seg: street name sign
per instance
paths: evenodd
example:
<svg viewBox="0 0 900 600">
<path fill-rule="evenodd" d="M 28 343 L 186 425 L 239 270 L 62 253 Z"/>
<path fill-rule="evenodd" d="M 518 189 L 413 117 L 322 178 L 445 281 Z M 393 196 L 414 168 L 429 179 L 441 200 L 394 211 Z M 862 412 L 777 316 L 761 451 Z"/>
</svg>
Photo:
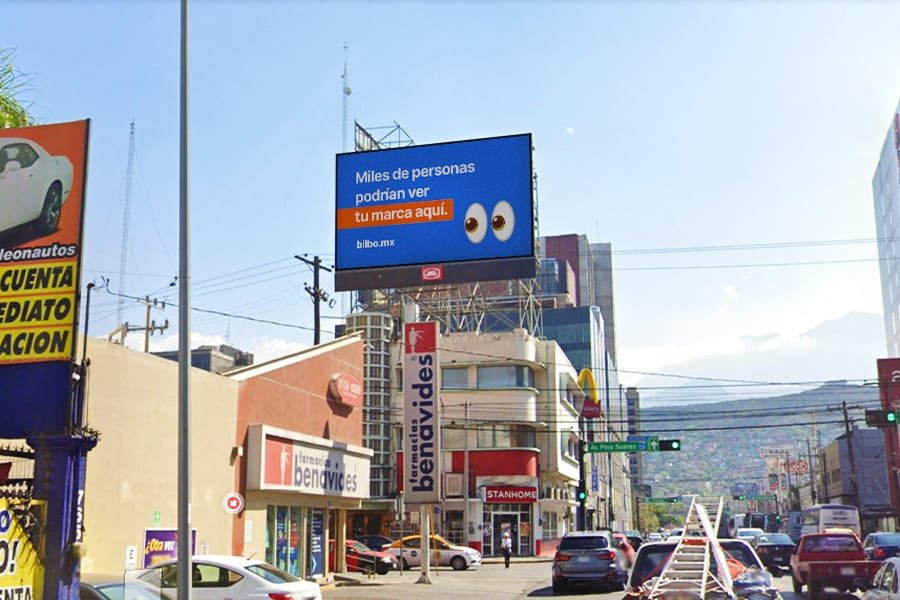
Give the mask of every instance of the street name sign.
<svg viewBox="0 0 900 600">
<path fill-rule="evenodd" d="M 658 442 L 659 438 L 658 436 L 640 435 L 630 435 L 626 438 L 628 442 L 638 442 L 641 446 L 640 451 L 648 451 L 648 445 L 652 442 L 656 442 L 656 450 L 658 450 Z"/>
<path fill-rule="evenodd" d="M 586 444 L 586 451 L 590 453 L 631 452 L 638 452 L 642 451 L 641 442 L 623 441 L 617 441 L 613 442 L 590 442 Z"/>
</svg>

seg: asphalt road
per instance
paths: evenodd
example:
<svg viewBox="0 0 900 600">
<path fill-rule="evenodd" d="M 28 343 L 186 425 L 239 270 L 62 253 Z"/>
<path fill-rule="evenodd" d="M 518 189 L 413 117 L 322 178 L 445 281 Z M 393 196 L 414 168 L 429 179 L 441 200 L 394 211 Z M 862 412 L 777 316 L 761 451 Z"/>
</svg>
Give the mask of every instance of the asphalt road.
<svg viewBox="0 0 900 600">
<path fill-rule="evenodd" d="M 441 570 L 436 576 L 432 573 L 432 584 L 417 584 L 418 572 L 406 572 L 402 576 L 396 572 L 370 579 L 354 574 L 353 578 L 364 583 L 357 585 L 348 585 L 323 590 L 324 600 L 394 600 L 400 599 L 417 600 L 456 598 L 467 600 L 522 600 L 532 598 L 569 597 L 573 598 L 584 597 L 600 600 L 621 600 L 624 594 L 620 591 L 611 592 L 599 586 L 574 587 L 561 596 L 554 595 L 550 583 L 550 563 L 546 562 L 514 563 L 506 570 L 502 564 L 486 564 L 476 569 L 464 571 Z M 776 587 L 782 591 L 784 600 L 810 600 L 807 593 L 796 594 L 791 591 L 791 577 L 775 578 Z M 830 593 L 814 600 L 859 600 L 861 595 Z"/>
</svg>

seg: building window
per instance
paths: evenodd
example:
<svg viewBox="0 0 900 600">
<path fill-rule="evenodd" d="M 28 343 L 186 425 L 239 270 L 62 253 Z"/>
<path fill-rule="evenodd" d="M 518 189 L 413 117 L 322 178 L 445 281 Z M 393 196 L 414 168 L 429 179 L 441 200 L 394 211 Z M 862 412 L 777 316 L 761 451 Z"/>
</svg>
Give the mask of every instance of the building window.
<svg viewBox="0 0 900 600">
<path fill-rule="evenodd" d="M 464 449 L 465 445 L 465 431 L 460 427 L 455 427 L 449 426 L 444 428 L 443 433 L 442 445 L 444 449 Z"/>
<path fill-rule="evenodd" d="M 489 425 L 485 426 L 479 426 L 477 434 L 477 444 L 478 448 L 532 448 L 536 447 L 535 431 L 530 427 L 522 425 Z"/>
<path fill-rule="evenodd" d="M 506 366 L 498 366 L 478 367 L 477 372 L 477 387 L 482 389 L 499 388 L 534 387 L 534 372 L 528 367 L 517 365 L 508 365 Z"/>
<path fill-rule="evenodd" d="M 442 380 L 441 385 L 443 389 L 465 389 L 469 388 L 468 377 L 468 369 L 464 367 L 462 368 L 442 368 Z"/>
</svg>

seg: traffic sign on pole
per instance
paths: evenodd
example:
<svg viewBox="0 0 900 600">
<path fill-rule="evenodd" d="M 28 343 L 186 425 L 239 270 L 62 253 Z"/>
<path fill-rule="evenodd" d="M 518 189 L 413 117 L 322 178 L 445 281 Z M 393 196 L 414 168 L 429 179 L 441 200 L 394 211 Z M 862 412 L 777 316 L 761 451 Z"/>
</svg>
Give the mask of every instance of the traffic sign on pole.
<svg viewBox="0 0 900 600">
<path fill-rule="evenodd" d="M 777 499 L 777 497 L 774 493 L 769 495 L 733 495 L 733 500 L 750 501 L 773 501 Z"/>
<path fill-rule="evenodd" d="M 627 441 L 632 442 L 637 442 L 641 444 L 641 451 L 647 451 L 647 445 L 651 442 L 658 442 L 659 438 L 658 436 L 642 435 L 628 435 Z"/>
<path fill-rule="evenodd" d="M 613 442 L 590 442 L 585 444 L 586 452 L 591 453 L 629 452 L 641 452 L 641 442 L 617 441 Z"/>
</svg>

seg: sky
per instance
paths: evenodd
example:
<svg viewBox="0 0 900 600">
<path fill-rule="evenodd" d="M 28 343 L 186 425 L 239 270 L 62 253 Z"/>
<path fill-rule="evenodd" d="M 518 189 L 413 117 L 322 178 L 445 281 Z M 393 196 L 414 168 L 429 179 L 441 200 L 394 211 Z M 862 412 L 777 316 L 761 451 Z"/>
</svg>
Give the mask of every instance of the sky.
<svg viewBox="0 0 900 600">
<path fill-rule="evenodd" d="M 801 345 L 820 324 L 853 314 L 881 312 L 871 179 L 900 93 L 900 5 L 893 3 L 646 2 L 352 3 L 195 1 L 190 4 L 190 115 L 191 271 L 194 308 L 234 315 L 192 312 L 192 343 L 228 343 L 267 359 L 312 344 L 311 271 L 295 254 L 334 261 L 334 162 L 341 148 L 344 45 L 349 46 L 350 120 L 372 128 L 399 123 L 418 144 L 520 133 L 533 134 L 540 235 L 583 234 L 614 246 L 617 352 L 625 383 L 636 384 L 649 372 L 726 378 L 737 376 L 740 360 L 715 361 L 755 352 L 753 378 L 764 381 L 875 378 L 874 362 L 886 346 L 876 327 L 843 328 L 864 358 L 839 356 L 815 367 L 813 345 L 792 370 L 754 342 Z M 109 281 L 108 290 L 169 303 L 151 317 L 170 326 L 152 338 L 153 349 L 177 347 L 178 207 L 179 10 L 176 2 L 57 2 L 12 0 L 0 22 L 0 48 L 15 48 L 15 64 L 29 83 L 21 98 L 41 124 L 91 118 L 83 283 Z M 93 292 L 89 334 L 103 336 L 117 325 L 118 298 L 102 290 Z M 131 119 L 136 129 L 125 276 L 119 277 Z M 141 327 L 146 309 L 131 299 L 122 304 L 123 320 Z M 340 321 L 342 304 L 323 310 L 326 331 Z M 334 280 L 325 272 L 321 287 L 332 293 Z M 131 333 L 128 345 L 143 345 L 140 333 Z"/>
</svg>

